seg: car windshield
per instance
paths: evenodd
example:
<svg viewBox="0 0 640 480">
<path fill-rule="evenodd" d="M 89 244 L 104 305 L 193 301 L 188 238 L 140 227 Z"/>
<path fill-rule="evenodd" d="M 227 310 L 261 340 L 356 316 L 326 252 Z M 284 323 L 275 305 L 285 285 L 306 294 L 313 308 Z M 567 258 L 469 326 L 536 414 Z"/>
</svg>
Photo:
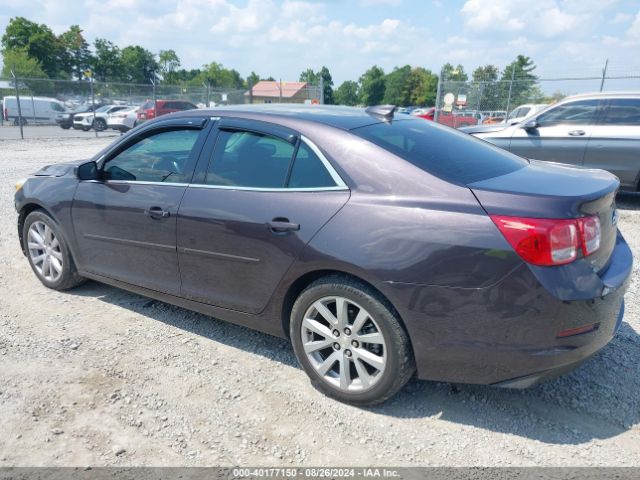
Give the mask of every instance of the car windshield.
<svg viewBox="0 0 640 480">
<path fill-rule="evenodd" d="M 507 174 L 520 169 L 528 165 L 528 161 L 483 141 L 445 126 L 419 120 L 395 120 L 390 123 L 378 123 L 353 129 L 353 133 L 395 154 L 422 169 L 438 177 L 453 183 L 464 185 Z"/>
<path fill-rule="evenodd" d="M 107 112 L 113 106 L 109 105 L 106 105 L 108 106 L 103 106 L 97 109 L 96 112 L 96 113 L 100 113 Z"/>
</svg>

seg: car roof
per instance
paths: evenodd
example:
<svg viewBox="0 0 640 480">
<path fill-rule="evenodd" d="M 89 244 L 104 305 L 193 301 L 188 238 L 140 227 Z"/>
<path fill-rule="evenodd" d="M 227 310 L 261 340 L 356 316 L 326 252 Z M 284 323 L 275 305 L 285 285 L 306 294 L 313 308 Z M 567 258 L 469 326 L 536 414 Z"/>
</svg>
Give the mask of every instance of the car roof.
<svg viewBox="0 0 640 480">
<path fill-rule="evenodd" d="M 174 118 L 185 116 L 197 116 L 208 115 L 212 116 L 247 115 L 267 121 L 278 119 L 298 120 L 319 123 L 338 128 L 348 130 L 375 123 L 382 122 L 383 120 L 367 113 L 364 108 L 323 105 L 289 104 L 247 104 L 184 111 L 177 114 L 173 114 Z"/>
<path fill-rule="evenodd" d="M 609 98 L 640 98 L 640 91 L 621 91 L 617 92 L 609 91 L 603 92 L 596 92 L 577 94 L 566 97 L 561 101 L 580 99 L 587 99 L 594 98 L 592 99 Z"/>
</svg>

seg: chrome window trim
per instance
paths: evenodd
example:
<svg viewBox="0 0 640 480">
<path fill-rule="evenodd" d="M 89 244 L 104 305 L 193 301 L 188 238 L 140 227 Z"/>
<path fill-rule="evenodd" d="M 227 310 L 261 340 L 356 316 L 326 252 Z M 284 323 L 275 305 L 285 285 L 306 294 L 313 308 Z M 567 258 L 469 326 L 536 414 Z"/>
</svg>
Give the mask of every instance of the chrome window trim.
<svg viewBox="0 0 640 480">
<path fill-rule="evenodd" d="M 252 191 L 261 192 L 309 192 L 332 191 L 347 191 L 350 189 L 346 186 L 320 187 L 296 188 L 288 188 L 280 187 L 276 188 L 254 187 L 235 186 L 223 185 L 190 184 L 188 188 L 200 188 L 224 190 Z"/>
<path fill-rule="evenodd" d="M 321 161 L 327 170 L 334 181 L 337 187 L 347 188 L 347 186 L 343 180 L 336 171 L 328 160 L 323 154 L 317 146 L 313 142 L 303 135 L 300 135 L 301 141 L 305 143 L 318 157 Z M 332 187 L 324 187 L 327 188 L 334 188 Z"/>
<path fill-rule="evenodd" d="M 114 180 L 83 180 L 80 182 L 86 183 L 90 183 L 113 184 L 117 185 L 120 184 L 125 185 L 129 184 L 136 185 L 157 185 L 172 186 L 187 187 L 191 184 L 187 183 L 157 182 L 148 181 L 144 181 Z"/>
</svg>

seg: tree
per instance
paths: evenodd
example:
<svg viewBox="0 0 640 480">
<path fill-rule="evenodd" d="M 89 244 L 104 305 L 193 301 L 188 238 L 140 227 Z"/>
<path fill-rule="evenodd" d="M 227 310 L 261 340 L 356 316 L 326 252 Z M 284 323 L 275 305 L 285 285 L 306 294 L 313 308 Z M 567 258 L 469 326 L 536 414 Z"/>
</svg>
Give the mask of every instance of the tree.
<svg viewBox="0 0 640 480">
<path fill-rule="evenodd" d="M 496 65 L 486 64 L 488 65 L 478 67 L 473 71 L 472 76 L 474 83 L 470 89 L 468 103 L 471 107 L 480 110 L 493 110 L 502 108 L 501 101 L 501 87 L 498 81 L 499 70 Z"/>
<path fill-rule="evenodd" d="M 9 23 L 1 40 L 3 52 L 20 49 L 30 57 L 38 61 L 42 69 L 48 76 L 53 77 L 60 76 L 60 60 L 64 52 L 57 37 L 53 33 L 50 28 L 43 24 L 37 24 L 28 20 L 23 17 L 10 18 Z"/>
<path fill-rule="evenodd" d="M 323 92 L 323 96 L 324 104 L 333 104 L 334 102 L 333 82 L 332 77 L 329 70 L 326 66 L 323 66 L 317 75 L 318 75 L 319 79 L 322 79 Z"/>
<path fill-rule="evenodd" d="M 159 68 L 154 54 L 140 46 L 128 46 L 121 50 L 121 59 L 124 78 L 129 82 L 143 84 L 147 84 L 155 81 Z"/>
<path fill-rule="evenodd" d="M 216 62 L 211 62 L 210 64 L 206 64 L 198 75 L 196 75 L 190 83 L 194 85 L 201 86 L 203 83 L 215 88 L 240 89 L 244 87 L 244 82 L 239 73 L 234 69 L 226 69 L 223 65 Z"/>
<path fill-rule="evenodd" d="M 38 60 L 29 56 L 25 49 L 17 48 L 3 51 L 3 61 L 2 76 L 7 78 L 11 77 L 11 71 L 13 71 L 17 77 L 38 78 L 46 78 L 47 76 Z"/>
<path fill-rule="evenodd" d="M 465 72 L 463 66 L 459 64 L 454 67 L 451 63 L 446 63 L 442 68 L 443 81 L 453 81 L 464 82 L 468 81 L 468 76 Z"/>
<path fill-rule="evenodd" d="M 177 82 L 177 78 L 174 78 L 175 71 L 181 64 L 179 58 L 174 50 L 170 49 L 171 50 L 160 50 L 158 57 L 159 69 L 161 75 L 165 83 L 169 83 L 169 84 Z"/>
<path fill-rule="evenodd" d="M 245 83 L 245 87 L 248 88 L 251 86 L 255 86 L 260 80 L 260 76 L 256 73 L 252 71 L 248 77 L 247 78 Z"/>
<path fill-rule="evenodd" d="M 385 91 L 385 77 L 384 70 L 375 65 L 367 70 L 359 79 L 359 95 L 361 103 L 365 105 L 376 105 L 381 103 L 384 97 Z"/>
<path fill-rule="evenodd" d="M 57 38 L 64 52 L 63 63 L 62 67 L 71 77 L 79 80 L 83 78 L 83 73 L 89 66 L 91 57 L 88 44 L 82 34 L 82 31 L 78 25 L 72 25 L 69 29 Z"/>
<path fill-rule="evenodd" d="M 299 79 L 300 82 L 306 82 L 306 83 L 314 85 L 318 82 L 318 74 L 317 74 L 310 68 L 308 68 L 300 74 Z"/>
<path fill-rule="evenodd" d="M 123 68 L 120 49 L 110 41 L 100 38 L 96 38 L 94 45 L 95 54 L 92 59 L 94 78 L 100 81 L 111 81 L 124 80 Z"/>
<path fill-rule="evenodd" d="M 408 103 L 410 105 L 430 106 L 435 105 L 435 101 L 437 93 L 438 76 L 430 71 L 421 67 L 417 67 L 412 69 L 410 74 L 407 79 Z"/>
<path fill-rule="evenodd" d="M 537 77 L 533 72 L 537 67 L 529 57 L 522 55 L 518 55 L 515 60 L 506 66 L 502 73 L 501 81 L 503 93 L 505 100 L 505 108 L 508 103 L 511 108 L 523 103 L 526 103 L 541 95 L 536 87 Z M 511 94 L 509 99 L 509 90 L 510 88 Z"/>
<path fill-rule="evenodd" d="M 406 65 L 402 67 L 395 67 L 393 71 L 387 74 L 385 81 L 385 91 L 383 101 L 383 103 L 401 106 L 408 106 L 410 103 L 410 93 L 407 87 L 408 86 L 407 81 L 411 73 L 411 65 Z"/>
<path fill-rule="evenodd" d="M 341 105 L 354 106 L 358 104 L 359 99 L 358 90 L 358 86 L 357 82 L 353 81 L 344 81 L 335 91 L 334 99 L 336 104 Z"/>
</svg>

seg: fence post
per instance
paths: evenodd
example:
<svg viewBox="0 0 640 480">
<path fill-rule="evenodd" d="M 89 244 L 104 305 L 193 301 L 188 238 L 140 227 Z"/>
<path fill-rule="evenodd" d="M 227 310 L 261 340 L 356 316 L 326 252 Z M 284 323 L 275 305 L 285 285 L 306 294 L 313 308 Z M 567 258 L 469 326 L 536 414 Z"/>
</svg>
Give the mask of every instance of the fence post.
<svg viewBox="0 0 640 480">
<path fill-rule="evenodd" d="M 322 76 L 320 76 L 319 83 L 320 93 L 319 98 L 320 104 L 324 104 L 325 103 L 324 92 L 324 80 Z"/>
<path fill-rule="evenodd" d="M 95 127 L 95 113 L 96 107 L 95 102 L 94 81 L 93 75 L 91 75 L 89 79 L 91 92 L 92 102 L 92 112 L 93 116 L 92 125 L 94 129 L 96 139 L 98 136 L 98 132 L 96 128 Z"/>
<path fill-rule="evenodd" d="M 16 92 L 16 98 L 18 109 L 18 122 L 20 130 L 21 139 L 24 139 L 23 131 L 23 127 L 21 107 L 19 94 L 18 79 L 15 74 L 13 69 L 12 71 L 11 69 L 11 75 L 14 81 L 14 85 Z"/>
<path fill-rule="evenodd" d="M 207 79 L 206 90 L 206 102 L 207 108 L 210 108 L 210 83 Z"/>
<path fill-rule="evenodd" d="M 248 82 L 249 92 L 249 103 L 252 104 L 253 104 L 253 80 L 251 77 Z"/>
<path fill-rule="evenodd" d="M 606 59 L 604 68 L 603 69 L 602 74 L 602 78 L 600 88 L 600 92 L 604 91 L 603 90 L 603 87 L 605 82 L 607 69 L 608 65 L 608 59 Z"/>
<path fill-rule="evenodd" d="M 156 84 L 154 80 L 152 79 L 151 81 L 152 85 L 152 96 L 154 104 L 154 115 L 157 116 L 157 105 L 156 88 Z"/>
<path fill-rule="evenodd" d="M 441 92 L 443 80 L 444 71 L 442 68 L 438 77 L 438 82 L 437 86 L 436 97 L 434 117 L 434 122 L 438 122 L 439 115 L 440 101 Z"/>
<path fill-rule="evenodd" d="M 510 104 L 512 92 L 512 88 L 514 80 L 515 70 L 515 63 L 512 68 L 512 72 L 511 77 L 509 88 L 508 99 L 507 104 L 505 121 L 507 120 L 506 119 L 509 115 Z"/>
<path fill-rule="evenodd" d="M 278 86 L 279 88 L 279 103 L 282 103 L 282 81 L 280 77 Z"/>
</svg>

